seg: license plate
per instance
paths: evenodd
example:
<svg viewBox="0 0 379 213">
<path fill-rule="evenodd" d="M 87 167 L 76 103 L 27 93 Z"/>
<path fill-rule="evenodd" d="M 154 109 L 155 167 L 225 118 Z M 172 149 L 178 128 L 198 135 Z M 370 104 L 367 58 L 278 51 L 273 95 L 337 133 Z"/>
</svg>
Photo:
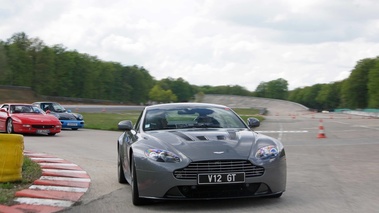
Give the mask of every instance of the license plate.
<svg viewBox="0 0 379 213">
<path fill-rule="evenodd" d="M 50 133 L 50 130 L 37 130 L 37 133 L 42 134 L 46 134 Z"/>
<path fill-rule="evenodd" d="M 198 184 L 216 184 L 235 183 L 241 183 L 245 182 L 245 173 L 241 172 L 242 173 L 216 173 L 202 174 L 198 174 Z"/>
<path fill-rule="evenodd" d="M 79 124 L 75 123 L 67 123 L 67 126 L 77 126 Z"/>
</svg>

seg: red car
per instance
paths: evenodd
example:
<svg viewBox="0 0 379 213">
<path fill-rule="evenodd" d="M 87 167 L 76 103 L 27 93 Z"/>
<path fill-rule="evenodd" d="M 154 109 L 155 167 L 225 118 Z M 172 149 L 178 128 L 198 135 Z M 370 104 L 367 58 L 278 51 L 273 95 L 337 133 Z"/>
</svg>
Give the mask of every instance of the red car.
<svg viewBox="0 0 379 213">
<path fill-rule="evenodd" d="M 0 110 L 0 132 L 14 133 L 35 134 L 45 134 L 53 136 L 57 133 L 61 132 L 61 123 L 58 118 L 52 115 L 47 114 L 41 109 L 30 104 L 16 103 L 6 103 L 1 105 Z"/>
</svg>

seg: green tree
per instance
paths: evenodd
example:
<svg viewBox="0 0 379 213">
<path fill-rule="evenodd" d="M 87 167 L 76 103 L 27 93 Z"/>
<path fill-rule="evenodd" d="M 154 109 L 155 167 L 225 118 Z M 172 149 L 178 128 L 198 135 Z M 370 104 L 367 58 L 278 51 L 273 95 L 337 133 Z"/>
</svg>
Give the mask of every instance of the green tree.
<svg viewBox="0 0 379 213">
<path fill-rule="evenodd" d="M 232 85 L 234 86 L 229 85 L 225 85 L 217 86 L 214 87 L 207 85 L 199 87 L 198 88 L 195 93 L 200 92 L 200 91 L 206 94 L 220 94 L 235 95 L 248 96 L 252 95 L 252 93 L 244 88 L 238 85 Z"/>
<path fill-rule="evenodd" d="M 0 41 L 0 84 L 4 84 L 6 85 L 11 84 L 8 82 L 10 82 L 11 70 L 9 69 L 7 56 L 6 53 L 4 45 L 4 42 Z"/>
<path fill-rule="evenodd" d="M 270 81 L 267 83 L 266 92 L 266 96 L 267 98 L 282 99 L 286 99 L 288 95 L 288 83 L 285 79 L 279 78 L 280 79 Z"/>
<path fill-rule="evenodd" d="M 54 85 L 57 81 L 55 77 L 55 55 L 52 49 L 48 47 L 45 46 L 44 45 L 40 51 L 35 51 L 34 56 L 34 62 L 33 79 L 32 83 L 34 91 L 35 91 L 40 94 L 49 94 L 51 90 L 52 92 L 54 89 Z"/>
<path fill-rule="evenodd" d="M 281 78 L 267 82 L 261 82 L 257 87 L 254 93 L 257 97 L 261 97 L 277 99 L 287 99 L 288 95 L 288 82 L 284 79 Z"/>
<path fill-rule="evenodd" d="M 341 82 L 334 82 L 336 83 L 328 84 L 324 84 L 320 85 L 320 89 L 316 97 L 316 101 L 321 108 L 322 109 L 330 110 L 338 107 L 340 102 L 340 88 Z"/>
<path fill-rule="evenodd" d="M 8 77 L 10 85 L 27 86 L 32 86 L 33 68 L 33 64 L 31 55 L 29 53 L 32 43 L 28 37 L 25 33 L 17 33 L 12 36 L 5 44 L 10 71 L 10 76 Z"/>
<path fill-rule="evenodd" d="M 256 88 L 254 92 L 254 95 L 258 97 L 266 97 L 267 83 L 268 82 L 261 82 Z"/>
<path fill-rule="evenodd" d="M 303 98 L 302 97 L 302 93 L 303 89 L 301 88 L 297 88 L 291 91 L 289 91 L 289 94 L 287 99 L 290 101 L 300 103 L 304 105 L 306 105 L 303 101 L 302 103 Z"/>
<path fill-rule="evenodd" d="M 125 69 L 128 74 L 128 78 L 126 83 L 128 83 L 132 89 L 130 96 L 131 96 L 131 100 L 136 103 L 146 103 L 149 99 L 149 93 L 151 89 L 154 85 L 154 80 L 147 70 L 142 67 L 134 66 L 130 67 L 125 67 Z"/>
<path fill-rule="evenodd" d="M 165 90 L 161 88 L 157 83 L 150 91 L 149 93 L 149 97 L 151 101 L 154 101 L 160 103 L 174 102 L 177 101 L 177 97 L 176 96 L 171 90 Z"/>
<path fill-rule="evenodd" d="M 368 77 L 368 82 L 367 86 L 368 92 L 368 107 L 371 108 L 379 108 L 379 58 L 378 56 L 375 60 L 375 65 L 370 69 Z"/>
<path fill-rule="evenodd" d="M 52 87 L 54 88 L 50 91 L 46 91 L 46 95 L 56 96 L 73 97 L 77 97 L 75 90 L 77 89 L 75 85 L 77 83 L 77 76 L 75 72 L 75 57 L 77 57 L 77 53 L 72 51 L 66 51 L 65 47 L 61 45 L 55 45 L 51 48 L 55 55 L 54 74 L 56 80 Z"/>
<path fill-rule="evenodd" d="M 375 64 L 375 59 L 364 59 L 360 61 L 355 67 L 350 74 L 350 76 L 346 79 L 342 85 L 341 92 L 342 104 L 347 107 L 352 109 L 359 108 L 363 108 L 367 107 L 368 101 L 368 87 L 367 89 L 368 81 L 368 76 L 370 69 L 372 69 Z"/>
<path fill-rule="evenodd" d="M 194 98 L 194 95 L 195 93 L 192 86 L 182 78 L 175 79 L 171 78 L 167 78 L 160 80 L 158 83 L 162 89 L 169 90 L 170 90 L 176 95 L 179 102 L 187 102 Z"/>
</svg>

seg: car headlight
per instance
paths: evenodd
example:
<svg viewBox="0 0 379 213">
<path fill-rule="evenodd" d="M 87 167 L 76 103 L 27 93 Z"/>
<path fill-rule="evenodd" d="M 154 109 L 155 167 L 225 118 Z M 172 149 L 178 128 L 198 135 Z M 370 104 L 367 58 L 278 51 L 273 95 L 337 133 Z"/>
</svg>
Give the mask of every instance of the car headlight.
<svg viewBox="0 0 379 213">
<path fill-rule="evenodd" d="M 83 120 L 83 116 L 81 114 L 73 113 L 74 117 L 76 117 L 77 120 Z"/>
<path fill-rule="evenodd" d="M 270 159 L 274 158 L 278 156 L 279 152 L 277 147 L 272 145 L 267 145 L 269 146 L 266 146 L 259 148 L 255 154 L 255 157 L 263 160 Z"/>
<path fill-rule="evenodd" d="M 149 149 L 145 151 L 145 155 L 150 159 L 159 162 L 169 162 L 173 163 L 180 162 L 180 157 L 175 154 L 171 152 L 166 150 L 156 149 Z"/>
</svg>

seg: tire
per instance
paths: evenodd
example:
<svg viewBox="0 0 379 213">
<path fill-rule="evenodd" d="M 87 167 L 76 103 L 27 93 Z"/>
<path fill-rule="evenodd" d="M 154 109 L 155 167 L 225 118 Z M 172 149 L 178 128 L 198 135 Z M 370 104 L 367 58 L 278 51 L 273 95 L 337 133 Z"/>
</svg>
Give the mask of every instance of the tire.
<svg viewBox="0 0 379 213">
<path fill-rule="evenodd" d="M 72 130 L 78 130 L 78 128 L 72 128 Z"/>
<path fill-rule="evenodd" d="M 57 134 L 55 133 L 48 133 L 49 136 L 55 136 Z"/>
<path fill-rule="evenodd" d="M 10 117 L 7 121 L 7 123 L 6 130 L 8 134 L 14 133 L 13 122 L 13 121 Z"/>
<path fill-rule="evenodd" d="M 127 179 L 126 181 L 124 170 L 121 161 L 122 163 L 120 153 L 118 153 L 118 182 L 123 184 L 127 183 Z"/>
<path fill-rule="evenodd" d="M 132 155 L 131 157 L 131 181 L 132 195 L 132 199 L 133 205 L 138 206 L 143 205 L 148 203 L 149 202 L 145 199 L 139 197 L 138 183 L 137 178 L 136 170 L 134 160 Z"/>
</svg>

